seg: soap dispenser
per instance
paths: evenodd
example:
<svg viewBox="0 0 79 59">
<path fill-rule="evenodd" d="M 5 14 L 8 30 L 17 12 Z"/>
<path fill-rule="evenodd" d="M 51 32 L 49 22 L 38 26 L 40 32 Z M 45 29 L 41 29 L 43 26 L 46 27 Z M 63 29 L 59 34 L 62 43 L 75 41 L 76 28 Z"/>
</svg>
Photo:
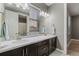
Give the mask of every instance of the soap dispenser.
<svg viewBox="0 0 79 59">
<path fill-rule="evenodd" d="M 54 35 L 56 35 L 56 31 L 55 24 L 53 24 L 54 31 Z"/>
</svg>

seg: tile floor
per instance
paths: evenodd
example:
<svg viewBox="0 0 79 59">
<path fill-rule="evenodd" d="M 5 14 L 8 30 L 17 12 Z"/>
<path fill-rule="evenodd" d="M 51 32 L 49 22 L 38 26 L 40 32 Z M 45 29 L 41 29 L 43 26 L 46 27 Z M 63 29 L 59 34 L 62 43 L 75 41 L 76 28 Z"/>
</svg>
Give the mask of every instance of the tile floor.
<svg viewBox="0 0 79 59">
<path fill-rule="evenodd" d="M 79 41 L 75 39 L 73 40 L 72 40 L 68 48 L 68 55 L 73 56 L 79 56 Z"/>
<path fill-rule="evenodd" d="M 57 50 L 54 51 L 54 52 L 49 55 L 50 56 L 79 56 L 79 41 L 75 40 L 72 40 L 71 43 L 68 48 L 68 52 L 67 53 L 69 54 L 65 55 L 61 52 Z"/>
<path fill-rule="evenodd" d="M 49 55 L 50 56 L 65 56 L 63 53 L 57 50 L 54 51 L 54 52 Z"/>
</svg>

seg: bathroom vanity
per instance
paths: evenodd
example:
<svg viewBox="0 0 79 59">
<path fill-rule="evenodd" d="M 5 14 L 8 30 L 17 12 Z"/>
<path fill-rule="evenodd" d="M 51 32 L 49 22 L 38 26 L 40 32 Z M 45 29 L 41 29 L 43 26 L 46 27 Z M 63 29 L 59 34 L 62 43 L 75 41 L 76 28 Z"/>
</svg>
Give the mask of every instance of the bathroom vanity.
<svg viewBox="0 0 79 59">
<path fill-rule="evenodd" d="M 2 26 L 0 22 L 0 28 L 2 27 L 4 28 L 0 29 L 0 35 L 1 37 L 3 32 L 4 35 L 2 36 L 6 39 L 3 39 L 6 41 L 0 41 L 0 56 L 46 56 L 50 54 L 56 49 L 57 40 L 57 36 L 54 34 L 56 34 L 53 28 L 53 26 L 51 26 L 52 24 L 49 26 L 50 23 L 47 22 L 46 24 L 47 19 L 43 16 L 39 14 L 43 12 L 41 11 L 37 8 L 33 6 L 29 5 L 29 9 L 22 10 L 24 9 L 20 8 L 20 10 L 17 6 L 15 7 L 16 4 L 14 3 L 13 5 L 7 4 L 5 4 L 5 10 L 4 15 L 3 14 L 4 20 L 5 26 Z M 1 16 L 0 18 L 1 20 Z M 5 18 L 4 16 L 5 15 Z"/>
<path fill-rule="evenodd" d="M 57 37 L 52 35 L 48 35 L 48 36 L 37 36 L 37 37 L 24 38 L 24 39 L 20 40 L 17 42 L 17 41 L 14 41 L 11 43 L 8 46 L 0 48 L 0 56 L 47 56 L 50 54 L 56 49 L 56 42 L 57 42 Z M 19 43 L 18 42 L 19 42 Z M 16 45 L 17 44 L 17 45 Z"/>
</svg>

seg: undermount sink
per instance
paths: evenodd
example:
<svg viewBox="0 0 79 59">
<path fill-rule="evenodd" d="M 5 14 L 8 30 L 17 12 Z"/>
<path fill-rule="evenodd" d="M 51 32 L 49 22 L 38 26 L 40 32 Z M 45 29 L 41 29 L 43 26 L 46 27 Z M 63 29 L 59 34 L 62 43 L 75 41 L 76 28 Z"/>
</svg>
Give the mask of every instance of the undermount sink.
<svg viewBox="0 0 79 59">
<path fill-rule="evenodd" d="M 0 42 L 0 48 L 3 48 L 7 47 L 12 44 L 12 42 L 16 41 L 14 40 L 9 40 L 11 41 L 6 41 Z"/>
<path fill-rule="evenodd" d="M 14 45 L 15 43 L 15 45 L 27 42 L 27 41 L 31 41 L 27 39 L 19 39 L 17 40 L 12 40 L 0 42 L 0 49 L 3 48 L 7 47 L 11 45 Z"/>
<path fill-rule="evenodd" d="M 3 48 L 7 47 L 9 45 L 0 45 L 0 49 Z"/>
<path fill-rule="evenodd" d="M 29 40 L 17 40 L 11 43 L 17 44 L 20 43 L 18 44 L 24 43 Z"/>
<path fill-rule="evenodd" d="M 11 45 L 15 45 L 27 42 L 33 42 L 31 41 L 35 42 L 33 41 L 39 41 L 37 40 L 38 38 L 42 39 L 42 36 L 45 37 L 44 35 L 40 36 L 32 37 L 27 37 L 27 36 L 20 39 L 15 40 L 11 40 L 2 42 L 0 42 L 0 48 L 4 48 L 10 46 Z"/>
</svg>

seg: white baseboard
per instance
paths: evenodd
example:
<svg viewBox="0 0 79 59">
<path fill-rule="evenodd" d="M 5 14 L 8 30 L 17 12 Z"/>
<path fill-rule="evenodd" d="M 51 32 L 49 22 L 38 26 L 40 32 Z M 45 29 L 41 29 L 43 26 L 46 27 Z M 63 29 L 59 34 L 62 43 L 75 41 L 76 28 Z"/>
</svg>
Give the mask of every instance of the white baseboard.
<svg viewBox="0 0 79 59">
<path fill-rule="evenodd" d="M 79 41 L 79 40 L 75 39 L 71 39 L 68 44 L 67 47 L 69 47 L 69 46 L 73 40 L 75 41 Z M 58 48 L 56 48 L 56 50 L 63 53 L 64 54 L 65 54 L 64 51 Z"/>
<path fill-rule="evenodd" d="M 79 41 L 79 39 L 71 39 L 74 41 Z"/>
<path fill-rule="evenodd" d="M 68 43 L 67 47 L 69 47 L 70 43 L 73 41 L 79 41 L 78 39 L 70 39 L 69 43 Z"/>
<path fill-rule="evenodd" d="M 73 41 L 79 41 L 79 40 L 75 39 L 71 39 L 68 44 L 67 47 L 69 47 L 70 43 Z"/>
<path fill-rule="evenodd" d="M 56 50 L 62 53 L 64 53 L 64 51 L 58 48 L 56 48 Z"/>
<path fill-rule="evenodd" d="M 72 40 L 71 38 L 67 45 L 67 49 L 69 47 L 72 41 Z"/>
</svg>

